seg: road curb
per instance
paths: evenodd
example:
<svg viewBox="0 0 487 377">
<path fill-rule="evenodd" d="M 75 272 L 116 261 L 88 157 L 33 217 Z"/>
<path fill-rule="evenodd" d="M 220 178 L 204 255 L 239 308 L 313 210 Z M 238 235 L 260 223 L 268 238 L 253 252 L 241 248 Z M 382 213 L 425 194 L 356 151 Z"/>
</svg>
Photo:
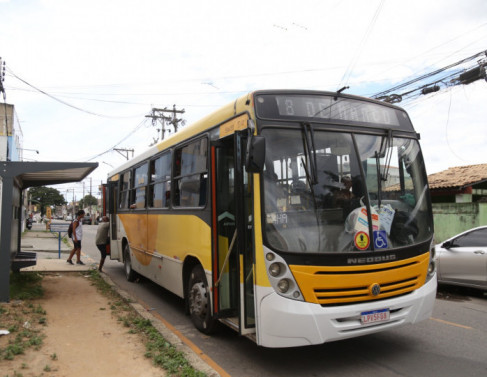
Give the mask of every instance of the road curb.
<svg viewBox="0 0 487 377">
<path fill-rule="evenodd" d="M 106 283 L 110 285 L 121 297 L 128 301 L 134 310 L 145 319 L 149 320 L 161 335 L 179 351 L 183 353 L 192 367 L 204 373 L 209 377 L 221 377 L 221 375 L 207 363 L 191 348 L 183 342 L 179 336 L 178 336 L 162 322 L 152 314 L 141 304 L 135 298 L 115 284 L 108 275 L 104 273 L 100 273 L 100 275 Z"/>
</svg>

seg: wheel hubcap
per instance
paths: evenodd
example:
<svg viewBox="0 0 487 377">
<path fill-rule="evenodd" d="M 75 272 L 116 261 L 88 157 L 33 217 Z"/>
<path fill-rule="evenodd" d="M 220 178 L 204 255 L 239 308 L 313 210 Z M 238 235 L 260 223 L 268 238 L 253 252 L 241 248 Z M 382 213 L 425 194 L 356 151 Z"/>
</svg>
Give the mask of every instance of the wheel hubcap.
<svg viewBox="0 0 487 377">
<path fill-rule="evenodd" d="M 206 310 L 208 302 L 205 285 L 201 282 L 194 284 L 190 292 L 190 312 L 198 316 L 202 317 L 206 314 Z"/>
</svg>

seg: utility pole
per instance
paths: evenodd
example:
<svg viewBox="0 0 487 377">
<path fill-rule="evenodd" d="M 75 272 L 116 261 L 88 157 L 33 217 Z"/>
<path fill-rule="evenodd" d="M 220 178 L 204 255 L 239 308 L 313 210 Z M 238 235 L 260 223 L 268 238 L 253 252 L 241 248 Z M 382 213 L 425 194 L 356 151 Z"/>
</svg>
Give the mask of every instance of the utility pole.
<svg viewBox="0 0 487 377">
<path fill-rule="evenodd" d="M 2 61 L 2 59 L 0 56 L 0 93 L 2 93 L 3 97 L 5 117 L 4 116 L 6 143 L 6 161 L 10 161 L 9 158 L 9 145 L 8 141 L 9 137 L 8 128 L 7 111 L 6 98 L 6 94 L 5 89 L 3 83 L 5 79 L 5 61 Z M 13 128 L 13 118 L 12 120 L 12 130 Z"/>
<path fill-rule="evenodd" d="M 177 114 L 184 114 L 186 110 L 182 109 L 180 110 L 176 109 L 176 105 L 173 105 L 173 110 L 169 109 L 166 107 L 163 109 L 156 108 L 152 108 L 152 111 L 150 115 L 146 115 L 147 118 L 152 118 L 152 124 L 155 128 L 159 122 L 162 129 L 157 129 L 157 138 L 154 139 L 153 145 L 160 140 L 164 140 L 166 132 L 169 133 L 171 132 L 170 126 L 172 125 L 174 134 L 176 133 L 180 124 L 184 127 L 184 120 L 181 118 L 177 118 Z M 161 131 L 161 137 L 159 137 L 159 131 Z M 169 113 L 169 116 L 164 114 Z"/>
<path fill-rule="evenodd" d="M 93 211 L 91 202 L 92 198 L 92 177 L 90 177 L 90 213 L 92 224 L 94 223 L 94 217 L 96 216 L 93 216 Z"/>
<path fill-rule="evenodd" d="M 75 200 L 76 202 L 75 194 L 75 190 L 73 187 L 73 198 L 72 213 L 72 218 L 73 222 L 75 218 Z"/>
</svg>

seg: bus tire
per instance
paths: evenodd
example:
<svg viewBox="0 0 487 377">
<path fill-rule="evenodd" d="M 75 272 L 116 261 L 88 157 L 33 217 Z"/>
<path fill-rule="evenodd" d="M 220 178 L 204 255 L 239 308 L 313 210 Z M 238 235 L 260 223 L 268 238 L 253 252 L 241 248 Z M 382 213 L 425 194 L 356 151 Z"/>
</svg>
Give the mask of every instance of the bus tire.
<svg viewBox="0 0 487 377">
<path fill-rule="evenodd" d="M 131 260 L 130 255 L 130 248 L 128 244 L 129 243 L 127 243 L 124 248 L 123 254 L 124 258 L 124 268 L 125 274 L 127 281 L 131 282 L 135 281 L 136 277 L 136 273 L 132 268 Z"/>
<path fill-rule="evenodd" d="M 217 321 L 213 318 L 211 308 L 211 298 L 205 273 L 201 265 L 195 265 L 193 268 L 189 277 L 187 288 L 187 296 L 190 316 L 193 323 L 196 328 L 203 333 L 208 334 L 214 333 Z"/>
</svg>

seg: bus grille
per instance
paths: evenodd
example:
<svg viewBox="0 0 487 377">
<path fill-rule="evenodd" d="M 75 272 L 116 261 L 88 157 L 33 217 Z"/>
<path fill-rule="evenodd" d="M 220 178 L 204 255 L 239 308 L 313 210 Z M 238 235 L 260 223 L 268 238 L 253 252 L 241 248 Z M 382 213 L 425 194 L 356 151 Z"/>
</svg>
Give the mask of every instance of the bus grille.
<svg viewBox="0 0 487 377">
<path fill-rule="evenodd" d="M 316 303 L 324 306 L 342 304 L 349 304 L 377 300 L 404 295 L 421 287 L 425 282 L 429 259 L 429 252 L 420 256 L 398 262 L 361 266 L 341 266 L 337 267 L 319 266 L 305 266 L 291 265 L 290 268 L 293 273 L 306 301 Z M 377 285 L 380 286 L 380 292 L 377 292 Z"/>
</svg>

